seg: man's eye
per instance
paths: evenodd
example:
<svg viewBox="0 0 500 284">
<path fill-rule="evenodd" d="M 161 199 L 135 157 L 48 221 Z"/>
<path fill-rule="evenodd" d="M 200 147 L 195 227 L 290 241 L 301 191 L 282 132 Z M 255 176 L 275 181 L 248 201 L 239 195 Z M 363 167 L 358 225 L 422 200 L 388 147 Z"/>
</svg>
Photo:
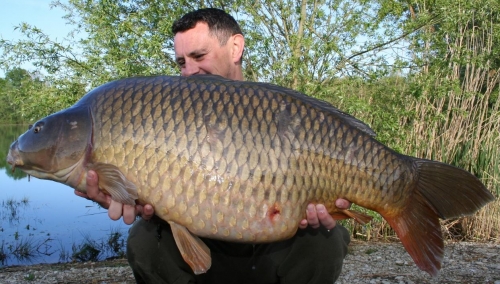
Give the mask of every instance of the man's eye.
<svg viewBox="0 0 500 284">
<path fill-rule="evenodd" d="M 200 55 L 196 55 L 194 58 L 199 61 L 200 60 L 202 60 L 204 58 L 205 54 L 198 54 Z"/>
</svg>

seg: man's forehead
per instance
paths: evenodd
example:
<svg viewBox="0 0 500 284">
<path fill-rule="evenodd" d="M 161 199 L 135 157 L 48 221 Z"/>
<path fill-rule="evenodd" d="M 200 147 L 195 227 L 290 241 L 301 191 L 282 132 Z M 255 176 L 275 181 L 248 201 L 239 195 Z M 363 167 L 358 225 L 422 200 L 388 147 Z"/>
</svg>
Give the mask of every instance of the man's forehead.
<svg viewBox="0 0 500 284">
<path fill-rule="evenodd" d="M 210 30 L 208 24 L 204 22 L 198 22 L 193 28 L 180 32 L 176 33 L 174 36 L 174 46 L 177 40 L 178 41 L 182 39 L 182 41 L 188 40 L 192 40 L 196 42 L 204 40 L 207 41 L 220 41 L 218 33 L 214 30 Z"/>
<path fill-rule="evenodd" d="M 188 56 L 201 54 L 206 53 L 213 49 L 214 47 L 219 45 L 217 38 L 209 35 L 203 36 L 197 33 L 186 33 L 181 35 L 177 34 L 174 38 L 174 50 L 176 55 Z"/>
</svg>

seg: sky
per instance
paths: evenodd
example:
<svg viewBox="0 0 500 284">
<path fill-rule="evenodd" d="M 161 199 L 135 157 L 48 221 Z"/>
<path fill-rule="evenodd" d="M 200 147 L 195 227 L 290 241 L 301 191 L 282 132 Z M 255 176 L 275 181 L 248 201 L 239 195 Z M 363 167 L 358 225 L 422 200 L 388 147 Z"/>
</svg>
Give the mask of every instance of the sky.
<svg viewBox="0 0 500 284">
<path fill-rule="evenodd" d="M 61 8 L 55 7 L 50 9 L 50 4 L 53 0 L 0 0 L 0 38 L 7 40 L 18 40 L 23 37 L 20 32 L 13 29 L 23 22 L 25 22 L 39 28 L 53 40 L 61 40 L 72 30 L 72 26 L 66 24 L 63 18 L 65 14 Z M 0 77 L 4 77 L 4 72 L 0 69 Z M 30 66 L 22 66 L 23 68 L 30 69 Z"/>
</svg>

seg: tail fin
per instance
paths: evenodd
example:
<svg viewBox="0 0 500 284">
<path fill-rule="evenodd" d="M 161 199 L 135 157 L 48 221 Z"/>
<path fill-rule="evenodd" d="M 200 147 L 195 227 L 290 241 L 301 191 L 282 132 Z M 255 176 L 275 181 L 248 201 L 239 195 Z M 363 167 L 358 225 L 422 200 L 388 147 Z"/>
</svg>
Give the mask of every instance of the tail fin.
<svg viewBox="0 0 500 284">
<path fill-rule="evenodd" d="M 444 246 L 439 219 L 456 218 L 472 214 L 489 202 L 494 200 L 493 196 L 475 176 L 464 170 L 438 162 L 418 159 L 414 161 L 417 171 L 416 189 L 406 205 L 401 211 L 381 213 L 398 235 L 404 246 L 419 268 L 435 277 L 440 269 L 444 250 Z"/>
<path fill-rule="evenodd" d="M 438 213 L 440 218 L 444 219 L 453 218 L 457 218 L 473 214 L 486 204 L 494 200 L 494 196 L 489 192 L 479 179 L 470 173 L 462 169 L 446 164 L 434 161 L 424 160 L 415 160 L 419 177 L 418 180 L 417 189 L 435 209 Z"/>
</svg>

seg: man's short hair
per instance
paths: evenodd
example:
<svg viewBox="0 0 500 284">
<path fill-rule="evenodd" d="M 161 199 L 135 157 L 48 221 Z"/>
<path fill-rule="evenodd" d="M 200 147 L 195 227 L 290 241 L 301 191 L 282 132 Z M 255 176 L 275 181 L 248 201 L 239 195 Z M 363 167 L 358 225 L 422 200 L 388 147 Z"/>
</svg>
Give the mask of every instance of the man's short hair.
<svg viewBox="0 0 500 284">
<path fill-rule="evenodd" d="M 202 22 L 207 23 L 210 35 L 215 35 L 218 39 L 221 46 L 225 45 L 230 36 L 237 34 L 243 34 L 240 27 L 234 18 L 223 10 L 214 8 L 206 8 L 193 11 L 186 14 L 176 21 L 174 23 L 172 27 L 172 33 L 175 34 L 186 31 L 195 27 L 197 23 Z"/>
</svg>

